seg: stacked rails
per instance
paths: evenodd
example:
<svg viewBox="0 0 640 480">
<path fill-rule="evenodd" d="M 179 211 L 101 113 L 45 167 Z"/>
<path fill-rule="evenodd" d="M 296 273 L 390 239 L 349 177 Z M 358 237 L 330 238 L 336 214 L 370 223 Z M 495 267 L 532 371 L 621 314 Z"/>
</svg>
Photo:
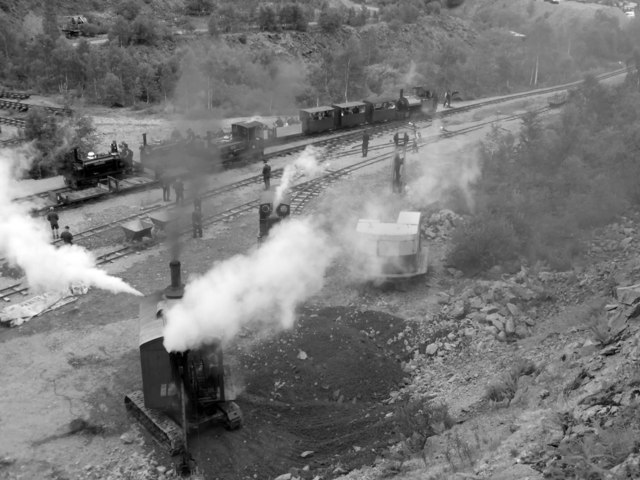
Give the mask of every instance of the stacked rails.
<svg viewBox="0 0 640 480">
<path fill-rule="evenodd" d="M 8 100 L 4 100 L 0 99 L 0 109 L 9 110 L 15 110 L 19 112 L 27 112 L 29 108 L 29 105 L 21 102 L 17 102 Z"/>
<path fill-rule="evenodd" d="M 26 103 L 0 99 L 0 109 L 11 110 L 16 110 L 20 112 L 25 112 L 29 110 L 29 108 L 36 108 L 45 110 L 56 115 L 60 114 L 69 116 L 73 114 L 73 110 L 66 108 L 55 107 L 38 105 L 26 104 Z"/>
<path fill-rule="evenodd" d="M 30 97 L 29 93 L 20 92 L 16 92 L 3 89 L 1 90 L 0 91 L 0 98 L 3 98 L 21 100 L 27 99 Z"/>
<path fill-rule="evenodd" d="M 4 117 L 0 117 L 0 124 L 5 124 L 18 127 L 23 129 L 26 123 L 25 120 L 12 118 Z"/>
</svg>

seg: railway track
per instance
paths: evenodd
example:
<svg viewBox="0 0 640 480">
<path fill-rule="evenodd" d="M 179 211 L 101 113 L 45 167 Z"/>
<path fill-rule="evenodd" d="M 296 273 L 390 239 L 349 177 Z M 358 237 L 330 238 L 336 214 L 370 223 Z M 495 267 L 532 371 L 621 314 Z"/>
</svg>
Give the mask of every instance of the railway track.
<svg viewBox="0 0 640 480">
<path fill-rule="evenodd" d="M 8 117 L 0 117 L 0 124 L 5 124 L 22 128 L 26 125 L 26 121 L 25 120 Z"/>
<path fill-rule="evenodd" d="M 60 107 L 53 107 L 49 106 L 39 105 L 30 104 L 19 101 L 0 99 L 0 109 L 8 110 L 12 110 L 20 112 L 26 112 L 30 109 L 35 109 L 44 110 L 55 115 L 62 115 L 69 116 L 73 114 L 73 110 L 68 108 Z"/>
<path fill-rule="evenodd" d="M 7 90 L 3 89 L 4 90 L 0 90 L 0 98 L 5 98 L 21 100 L 28 99 L 30 96 L 30 94 L 25 92 L 19 92 Z"/>
<path fill-rule="evenodd" d="M 300 215 L 308 203 L 334 182 L 360 169 L 391 159 L 394 152 L 386 152 L 340 169 L 331 171 L 323 176 L 299 184 L 291 188 L 291 211 L 293 215 Z M 527 92 L 451 109 L 441 112 L 442 117 L 490 105 L 543 94 L 564 91 L 573 86 L 579 85 L 581 81 L 561 86 L 539 90 L 534 93 Z M 260 201 L 256 199 L 214 214 L 203 219 L 203 226 L 210 226 L 233 218 L 238 215 L 254 210 L 258 207 Z M 96 235 L 117 227 L 124 222 L 147 217 L 150 212 L 166 208 L 164 205 L 159 205 L 142 213 L 134 215 L 78 233 L 73 237 L 78 240 Z M 468 133 L 495 122 L 495 120 L 490 120 L 452 131 L 446 130 L 422 140 L 419 145 L 423 146 L 433 143 L 443 138 L 447 138 Z M 208 191 L 201 195 L 203 199 L 208 198 L 253 184 L 260 184 L 262 179 L 260 174 L 243 180 Z M 105 264 L 139 251 L 139 246 L 128 244 L 101 255 L 96 259 L 99 265 Z M 332 150 L 359 139 L 362 129 L 357 132 L 352 132 L 336 137 L 323 140 L 321 144 Z M 7 301 L 14 295 L 26 295 L 29 288 L 16 284 L 0 290 L 0 299 Z M 368 128 L 378 134 L 397 129 L 407 122 L 392 122 Z M 307 144 L 277 153 L 281 155 L 289 155 L 307 147 Z M 601 80 L 622 74 L 626 68 L 597 77 Z M 500 118 L 501 122 L 522 117 L 523 113 Z M 282 176 L 283 169 L 272 170 L 272 176 L 276 178 Z M 191 233 L 191 228 L 181 227 L 180 234 Z M 370 148 L 370 150 L 383 149 L 386 145 Z M 538 112 L 548 111 L 550 107 L 542 107 Z"/>
</svg>

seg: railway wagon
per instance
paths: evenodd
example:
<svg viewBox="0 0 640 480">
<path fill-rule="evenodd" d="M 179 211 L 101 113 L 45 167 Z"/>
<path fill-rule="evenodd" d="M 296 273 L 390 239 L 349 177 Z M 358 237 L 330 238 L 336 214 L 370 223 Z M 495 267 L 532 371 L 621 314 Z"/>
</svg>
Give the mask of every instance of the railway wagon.
<svg viewBox="0 0 640 480">
<path fill-rule="evenodd" d="M 332 130 L 338 127 L 336 112 L 334 108 L 329 106 L 314 107 L 316 108 L 300 109 L 300 118 L 302 125 L 302 133 L 305 135 L 319 133 Z"/>
<path fill-rule="evenodd" d="M 254 120 L 249 122 L 240 122 L 232 124 L 231 140 L 222 139 L 214 144 L 217 149 L 216 156 L 221 159 L 226 166 L 234 162 L 245 160 L 249 161 L 262 159 L 264 152 L 264 132 L 267 126 L 260 122 Z"/>
<path fill-rule="evenodd" d="M 398 117 L 397 100 L 389 97 L 378 97 L 376 98 L 369 98 L 362 101 L 365 103 L 365 119 L 367 123 L 379 123 L 396 120 Z"/>
<path fill-rule="evenodd" d="M 346 128 L 353 127 L 364 124 L 366 121 L 365 114 L 366 104 L 361 101 L 354 101 L 350 102 L 331 105 L 337 111 L 338 123 L 339 128 Z"/>
</svg>

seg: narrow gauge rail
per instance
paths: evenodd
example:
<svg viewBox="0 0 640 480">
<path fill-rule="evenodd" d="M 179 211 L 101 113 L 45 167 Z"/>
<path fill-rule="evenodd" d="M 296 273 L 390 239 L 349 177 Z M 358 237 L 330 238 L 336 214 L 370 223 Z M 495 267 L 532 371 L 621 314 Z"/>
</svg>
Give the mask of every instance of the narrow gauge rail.
<svg viewBox="0 0 640 480">
<path fill-rule="evenodd" d="M 73 110 L 68 108 L 39 105 L 30 104 L 19 101 L 0 99 L 0 109 L 9 110 L 14 110 L 20 112 L 26 112 L 31 108 L 43 110 L 54 114 L 55 115 L 63 115 L 70 116 L 73 114 Z"/>
<path fill-rule="evenodd" d="M 292 214 L 300 214 L 311 197 L 319 195 L 320 191 L 331 183 L 359 169 L 390 159 L 392 154 L 386 153 L 331 172 L 324 176 L 298 185 L 292 188 Z M 498 98 L 475 104 L 450 109 L 439 113 L 449 115 L 485 106 L 537 95 L 562 91 L 583 82 L 579 81 L 555 87 Z M 258 199 L 212 215 L 204 220 L 203 225 L 207 226 L 215 224 L 228 219 L 236 215 L 250 211 L 258 206 Z M 76 237 L 84 238 L 101 233 L 125 221 L 146 216 L 152 210 L 148 210 L 144 213 L 133 215 L 120 220 L 79 233 Z M 428 137 L 421 145 L 431 144 L 441 138 L 447 138 L 457 135 L 468 133 L 487 124 L 495 123 L 495 119 L 459 130 L 444 132 L 444 134 Z M 259 175 L 204 193 L 203 198 L 212 196 L 262 181 Z M 108 263 L 137 251 L 133 246 L 128 245 L 102 255 L 97 258 L 98 264 Z M 7 301 L 14 295 L 27 295 L 28 288 L 16 284 L 0 290 L 0 299 Z M 625 68 L 596 77 L 601 80 L 619 75 L 629 70 Z M 356 133 L 350 133 L 339 137 L 345 141 L 352 140 Z M 522 115 L 513 115 L 499 119 L 502 121 L 522 117 Z M 281 176 L 282 168 L 272 172 L 274 177 Z M 290 149 L 289 153 L 307 147 L 303 146 Z M 382 128 L 396 128 L 389 124 L 381 124 Z M 549 107 L 543 107 L 540 112 L 548 111 Z"/>
<path fill-rule="evenodd" d="M 4 89 L 0 90 L 0 98 L 7 98 L 21 100 L 28 99 L 31 95 L 30 93 L 13 91 L 9 90 Z"/>
<path fill-rule="evenodd" d="M 0 117 L 0 124 L 5 124 L 18 127 L 23 128 L 26 124 L 25 120 L 8 117 Z"/>
<path fill-rule="evenodd" d="M 298 142 L 302 140 L 310 141 L 286 148 L 279 149 L 277 145 L 271 146 L 276 150 L 265 154 L 263 158 L 268 159 L 291 155 L 301 151 L 309 145 L 332 148 L 350 141 L 359 140 L 364 129 L 368 129 L 373 134 L 378 134 L 389 131 L 405 128 L 407 124 L 407 120 L 399 120 L 383 123 L 365 125 L 344 131 L 334 132 L 310 136 L 298 135 L 287 138 L 287 142 Z M 573 86 L 581 85 L 582 81 L 577 81 L 566 84 L 515 94 L 444 110 L 437 112 L 434 116 L 440 118 L 498 103 L 549 93 L 564 91 Z M 114 193 L 105 187 L 104 192 L 94 192 L 86 198 L 80 194 L 65 205 L 55 205 L 59 208 L 71 207 L 88 200 L 95 200 Z M 596 76 L 600 81 L 625 73 L 629 69 L 624 68 Z M 426 118 L 415 117 L 413 121 L 422 123 L 431 121 L 431 115 Z M 145 188 L 154 188 L 158 182 L 150 182 Z M 6 119 L 15 122 L 25 122 L 17 119 Z M 53 198 L 49 193 L 39 196 Z M 19 143 L 19 140 L 11 140 L 11 142 Z M 2 117 L 0 117 L 0 123 L 2 123 Z"/>
</svg>

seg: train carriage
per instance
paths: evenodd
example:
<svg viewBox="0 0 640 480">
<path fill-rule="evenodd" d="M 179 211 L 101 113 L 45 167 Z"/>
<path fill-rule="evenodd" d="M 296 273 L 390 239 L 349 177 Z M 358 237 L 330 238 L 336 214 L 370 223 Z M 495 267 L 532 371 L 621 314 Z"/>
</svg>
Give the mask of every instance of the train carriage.
<svg viewBox="0 0 640 480">
<path fill-rule="evenodd" d="M 300 110 L 300 119 L 302 123 L 302 134 L 311 134 L 323 132 L 335 129 L 340 125 L 337 122 L 338 118 L 335 109 L 329 106 L 322 106 L 318 107 L 310 108 Z"/>
<path fill-rule="evenodd" d="M 366 121 L 366 104 L 361 101 L 355 101 L 332 105 L 335 110 L 336 109 L 339 121 L 339 128 L 348 128 L 364 124 Z"/>
<path fill-rule="evenodd" d="M 377 97 L 362 100 L 365 104 L 365 118 L 367 123 L 378 123 L 396 120 L 398 114 L 397 109 L 397 100 L 389 97 Z"/>
</svg>

